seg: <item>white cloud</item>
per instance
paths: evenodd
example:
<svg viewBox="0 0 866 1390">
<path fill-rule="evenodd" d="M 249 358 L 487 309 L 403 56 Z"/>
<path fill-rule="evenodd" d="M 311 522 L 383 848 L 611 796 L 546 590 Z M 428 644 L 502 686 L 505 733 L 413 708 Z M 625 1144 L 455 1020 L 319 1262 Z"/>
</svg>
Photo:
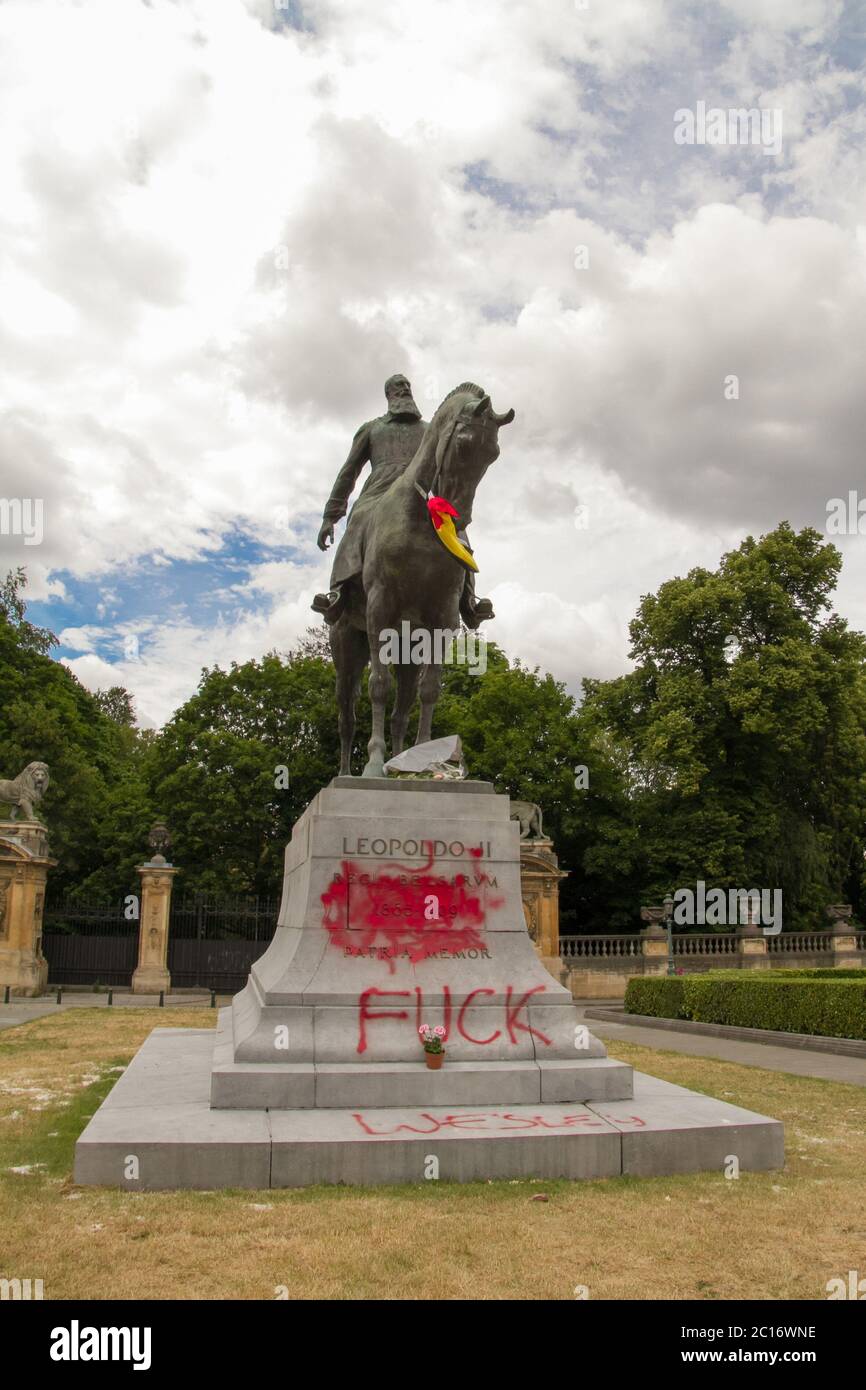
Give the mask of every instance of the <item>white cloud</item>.
<svg viewBox="0 0 866 1390">
<path fill-rule="evenodd" d="M 0 119 L 10 135 L 0 148 L 3 325 L 0 329 L 0 494 L 45 499 L 45 542 L 27 550 L 3 536 L 3 559 L 28 563 L 33 597 L 65 596 L 60 572 L 110 588 L 141 565 L 225 557 L 239 532 L 292 553 L 241 569 L 222 620 L 191 622 L 180 607 L 134 621 L 105 593 L 93 617 L 113 623 L 115 665 L 89 622 L 71 630 L 84 653 L 69 663 L 87 684 L 127 683 L 144 711 L 159 721 L 193 690 L 201 667 L 288 646 L 313 619 L 308 601 L 327 582 L 329 562 L 313 545 L 321 509 L 357 424 L 381 410 L 384 377 L 407 369 L 427 417 L 458 380 L 479 379 L 517 419 L 502 436 L 502 458 L 478 495 L 472 539 L 498 614 L 491 636 L 577 685 L 582 674 L 613 674 L 626 661 L 627 625 L 641 594 L 782 518 L 822 525 L 827 499 L 861 483 L 866 218 L 863 76 L 830 56 L 842 24 L 837 0 L 726 0 L 719 18 L 735 27 L 708 53 L 701 6 L 665 0 L 579 7 L 572 3 L 321 0 L 303 32 L 279 22 L 270 3 L 235 0 L 94 0 L 86 6 L 8 0 L 0 9 Z M 785 111 L 784 155 L 673 146 L 672 110 L 699 98 L 734 106 L 761 101 Z M 845 612 L 866 626 L 866 562 L 856 541 L 846 546 Z M 142 644 L 138 663 L 122 658 L 122 637 L 135 630 Z M 724 378 L 740 377 L 739 401 L 724 399 Z M 261 608 L 238 615 L 232 601 L 253 596 Z M 587 530 L 573 526 L 578 502 L 588 508 Z M 588 247 L 589 268 L 575 268 L 575 247 Z"/>
<path fill-rule="evenodd" d="M 100 644 L 104 636 L 104 630 L 94 626 L 70 627 L 62 629 L 58 636 L 62 645 L 76 651 L 84 653 L 93 653 L 96 646 Z"/>
</svg>

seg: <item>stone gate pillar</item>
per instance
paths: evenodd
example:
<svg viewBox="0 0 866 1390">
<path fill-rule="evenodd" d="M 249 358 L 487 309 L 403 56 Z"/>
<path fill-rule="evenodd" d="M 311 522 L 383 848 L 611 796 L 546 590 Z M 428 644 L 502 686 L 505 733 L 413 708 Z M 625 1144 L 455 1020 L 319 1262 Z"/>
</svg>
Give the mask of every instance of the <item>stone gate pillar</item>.
<svg viewBox="0 0 866 1390">
<path fill-rule="evenodd" d="M 853 909 L 851 904 L 836 904 L 825 907 L 826 916 L 830 919 L 833 951 L 832 964 L 837 967 L 859 967 L 859 955 L 857 941 L 857 926 L 853 919 Z"/>
<path fill-rule="evenodd" d="M 42 933 L 47 871 L 57 863 L 49 857 L 47 830 L 38 821 L 0 820 L 0 991 L 9 985 L 13 994 L 33 997 L 43 993 L 47 985 L 48 965 L 42 951 Z"/>
<path fill-rule="evenodd" d="M 559 869 L 552 841 L 546 838 L 521 841 L 520 847 L 521 862 L 520 867 L 521 892 L 527 929 L 536 951 L 546 968 L 558 980 L 562 969 L 559 941 L 559 882 L 569 874 Z"/>
<path fill-rule="evenodd" d="M 668 940 L 665 925 L 665 909 L 663 905 L 641 906 L 640 917 L 649 924 L 641 933 L 641 953 L 643 961 L 643 974 L 648 976 L 667 975 L 668 969 Z"/>
<path fill-rule="evenodd" d="M 152 994 L 170 990 L 170 976 L 167 965 L 167 956 L 172 880 L 179 871 L 168 864 L 161 854 L 155 854 L 149 862 L 138 866 L 142 884 L 139 933 L 139 953 L 138 964 L 132 976 L 132 993 Z"/>
</svg>

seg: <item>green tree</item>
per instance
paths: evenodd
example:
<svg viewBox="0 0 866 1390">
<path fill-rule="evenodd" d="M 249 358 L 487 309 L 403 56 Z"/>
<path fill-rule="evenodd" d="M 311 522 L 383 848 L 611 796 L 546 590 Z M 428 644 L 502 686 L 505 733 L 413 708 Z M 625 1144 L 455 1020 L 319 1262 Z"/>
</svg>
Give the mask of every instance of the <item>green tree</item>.
<svg viewBox="0 0 866 1390">
<path fill-rule="evenodd" d="M 52 780 L 39 812 L 49 829 L 52 855 L 58 862 L 49 879 L 52 892 L 79 885 L 113 861 L 117 851 L 115 830 L 107 821 L 107 808 L 125 801 L 118 788 L 129 765 L 136 732 L 120 726 L 104 714 L 99 703 L 67 668 L 47 655 L 58 639 L 49 631 L 32 626 L 25 618 L 25 576 L 22 570 L 9 574 L 0 589 L 0 763 L 6 776 L 15 776 L 30 760 L 47 762 Z"/>
<path fill-rule="evenodd" d="M 318 791 L 330 781 L 339 765 L 333 667 L 314 637 L 305 638 L 285 659 L 275 653 L 229 668 L 204 670 L 197 693 L 177 711 L 150 752 L 150 777 L 155 797 L 172 830 L 172 859 L 183 869 L 183 885 L 212 891 L 266 894 L 280 892 L 284 854 L 294 823 Z M 361 709 L 360 728 L 368 726 L 370 711 Z"/>
<path fill-rule="evenodd" d="M 630 628 L 635 671 L 610 682 L 585 682 L 585 711 L 627 754 L 632 824 L 638 830 L 640 880 L 644 899 L 701 879 L 718 887 L 782 887 L 786 927 L 823 925 L 823 906 L 844 894 L 859 904 L 862 892 L 863 830 L 866 792 L 866 640 L 830 610 L 841 562 L 839 552 L 810 527 L 798 533 L 784 523 L 760 540 L 749 537 L 712 572 L 700 568 L 662 585 L 657 594 L 645 597 Z"/>
<path fill-rule="evenodd" d="M 26 603 L 23 594 L 26 584 L 26 571 L 20 567 L 7 573 L 0 585 L 0 624 L 6 625 L 11 631 L 10 636 L 19 649 L 46 655 L 59 639 L 50 631 L 36 627 L 26 620 Z"/>
<path fill-rule="evenodd" d="M 130 728 L 134 727 L 136 718 L 133 700 L 129 693 L 121 686 L 113 686 L 106 690 L 97 690 L 94 694 L 94 698 L 100 710 L 116 723 L 124 727 Z"/>
</svg>

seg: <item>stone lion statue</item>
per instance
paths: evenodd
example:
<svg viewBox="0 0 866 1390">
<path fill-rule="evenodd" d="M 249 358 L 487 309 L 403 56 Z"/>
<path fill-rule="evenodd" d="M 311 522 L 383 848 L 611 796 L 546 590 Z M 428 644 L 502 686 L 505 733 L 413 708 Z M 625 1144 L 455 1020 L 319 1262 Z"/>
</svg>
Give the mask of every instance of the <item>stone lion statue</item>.
<svg viewBox="0 0 866 1390">
<path fill-rule="evenodd" d="M 19 807 L 25 820 L 34 820 L 34 806 L 40 802 L 49 784 L 49 773 L 47 765 L 39 760 L 29 764 L 14 780 L 0 780 L 0 803 L 8 803 L 12 805 L 11 818 L 16 819 Z"/>
<path fill-rule="evenodd" d="M 510 800 L 510 819 L 520 821 L 520 840 L 543 838 L 542 823 L 542 812 L 540 806 L 535 803 L 519 800 Z"/>
</svg>

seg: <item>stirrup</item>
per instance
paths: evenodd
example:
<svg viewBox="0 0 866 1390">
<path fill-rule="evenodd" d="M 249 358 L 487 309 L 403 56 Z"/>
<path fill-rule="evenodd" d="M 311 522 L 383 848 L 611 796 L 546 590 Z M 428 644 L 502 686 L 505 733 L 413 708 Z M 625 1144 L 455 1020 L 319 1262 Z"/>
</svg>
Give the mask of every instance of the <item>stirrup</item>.
<svg viewBox="0 0 866 1390">
<path fill-rule="evenodd" d="M 323 615 L 328 623 L 334 623 L 342 612 L 345 605 L 345 597 L 341 588 L 322 594 L 316 594 L 311 605 L 312 610 Z"/>
<path fill-rule="evenodd" d="M 460 604 L 460 614 L 466 626 L 472 630 L 477 629 L 483 621 L 488 621 L 495 617 L 492 602 L 489 598 L 482 598 L 472 603 L 468 601 Z"/>
</svg>

